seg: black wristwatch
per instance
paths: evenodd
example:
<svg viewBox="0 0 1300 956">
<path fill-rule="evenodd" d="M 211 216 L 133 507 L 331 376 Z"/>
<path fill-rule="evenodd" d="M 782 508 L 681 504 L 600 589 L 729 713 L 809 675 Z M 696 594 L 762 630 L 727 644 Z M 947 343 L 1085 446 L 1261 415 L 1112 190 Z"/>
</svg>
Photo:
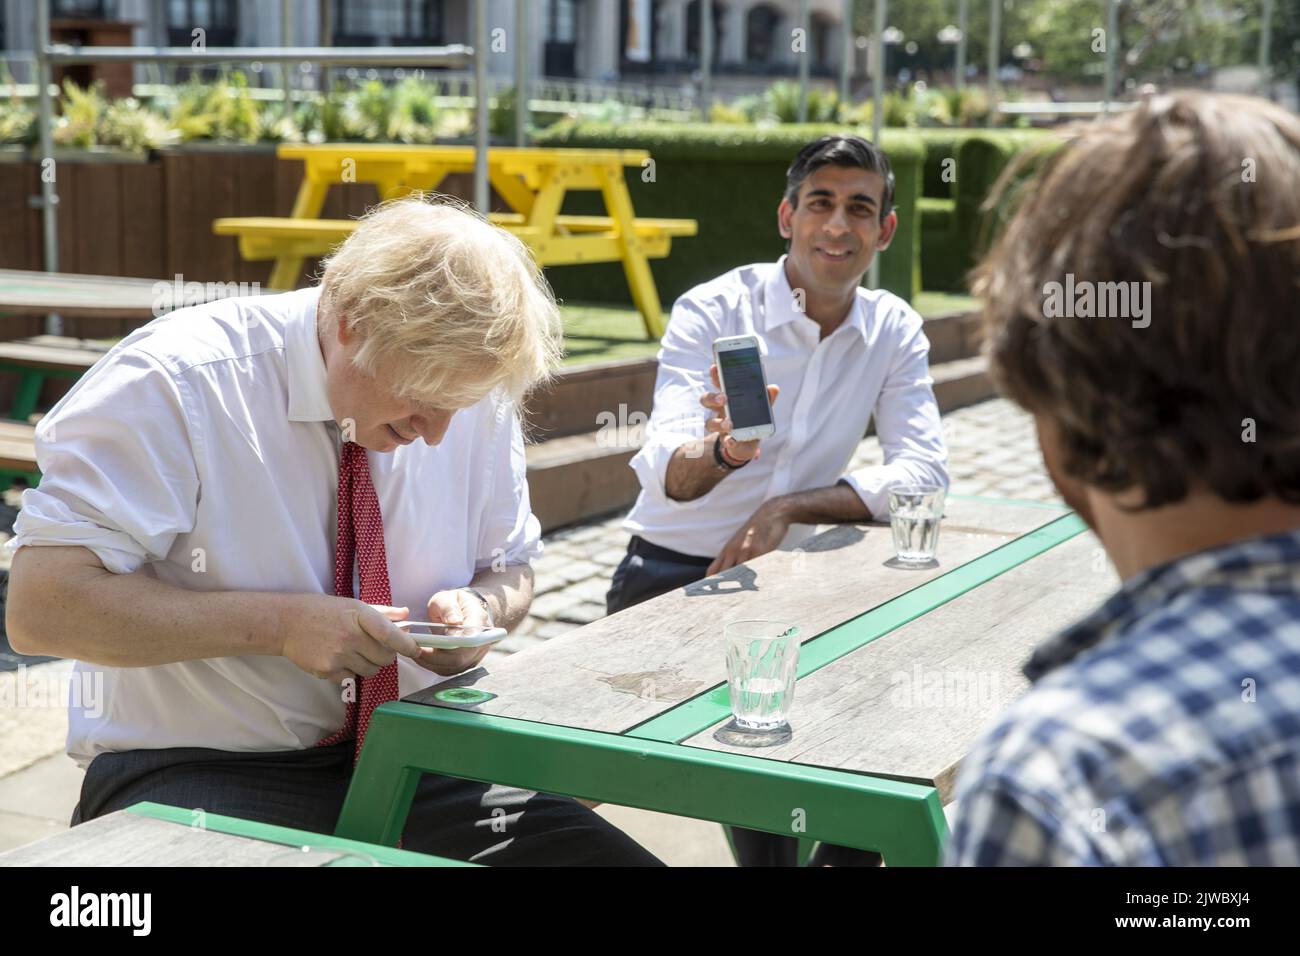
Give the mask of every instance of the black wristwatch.
<svg viewBox="0 0 1300 956">
<path fill-rule="evenodd" d="M 728 471 L 733 471 L 742 468 L 750 462 L 746 461 L 738 465 L 728 462 L 722 452 L 722 436 L 719 435 L 713 446 L 713 453 L 715 462 L 719 467 Z"/>
<path fill-rule="evenodd" d="M 489 626 L 494 626 L 493 615 L 491 606 L 486 597 L 478 590 L 470 585 L 462 588 L 475 596 L 482 604 L 488 616 L 489 622 Z"/>
</svg>

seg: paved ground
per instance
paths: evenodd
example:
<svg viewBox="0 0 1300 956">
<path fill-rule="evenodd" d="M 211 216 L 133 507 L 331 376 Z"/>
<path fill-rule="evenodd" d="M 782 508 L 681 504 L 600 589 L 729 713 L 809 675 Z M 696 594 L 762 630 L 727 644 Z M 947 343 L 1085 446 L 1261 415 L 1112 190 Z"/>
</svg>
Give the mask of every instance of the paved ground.
<svg viewBox="0 0 1300 956">
<path fill-rule="evenodd" d="M 0 674 L 0 852 L 65 829 L 77 799 L 82 774 L 63 753 L 66 724 L 61 678 L 70 665 L 63 661 Z M 545 554 L 536 564 L 536 594 L 530 618 L 502 644 L 500 653 L 515 653 L 603 616 L 605 591 L 613 570 L 622 556 L 629 536 L 620 529 L 622 514 L 547 536 Z M 951 492 L 1050 501 L 1056 497 L 1043 471 L 1029 417 L 1005 401 L 993 400 L 951 413 L 943 419 L 950 452 Z M 599 811 L 672 865 L 731 865 L 721 829 L 713 824 L 616 807 L 604 807 Z M 881 461 L 877 442 L 872 438 L 862 442 L 852 466 Z M 17 706 L 19 679 L 29 688 L 25 706 Z"/>
</svg>

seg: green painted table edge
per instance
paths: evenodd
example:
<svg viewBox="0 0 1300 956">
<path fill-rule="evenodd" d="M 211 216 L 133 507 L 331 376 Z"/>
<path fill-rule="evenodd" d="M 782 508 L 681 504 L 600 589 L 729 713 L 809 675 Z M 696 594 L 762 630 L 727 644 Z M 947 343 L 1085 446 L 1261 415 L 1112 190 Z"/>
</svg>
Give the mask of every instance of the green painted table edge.
<svg viewBox="0 0 1300 956">
<path fill-rule="evenodd" d="M 391 847 L 398 840 L 422 772 L 435 773 L 708 820 L 800 838 L 804 845 L 813 840 L 881 852 L 890 866 L 939 864 L 948 830 L 938 792 L 934 787 L 830 768 L 821 768 L 681 745 L 679 741 L 718 722 L 712 709 L 687 721 L 672 716 L 718 693 L 715 687 L 624 733 L 600 732 L 406 701 L 384 704 L 376 710 L 335 831 L 336 835 Z M 800 672 L 800 678 L 1084 531 L 1087 526 L 1070 510 L 1063 515 L 806 642 L 804 648 L 835 634 Z M 961 496 L 1029 507 L 1054 507 L 1036 502 Z"/>
<path fill-rule="evenodd" d="M 477 865 L 415 852 L 397 849 L 391 846 L 371 844 L 334 835 L 306 831 L 227 816 L 204 811 L 202 818 L 202 829 L 255 840 L 289 846 L 306 846 L 364 853 L 386 865 L 406 867 L 452 867 Z M 125 808 L 125 812 L 138 816 L 156 819 L 187 826 L 194 826 L 194 810 L 144 800 Z"/>
<path fill-rule="evenodd" d="M 933 579 L 812 638 L 801 645 L 797 679 L 801 679 L 1081 533 L 1087 525 L 1071 511 Z M 623 733 L 630 736 L 653 740 L 679 742 L 731 717 L 728 688 L 725 681 Z"/>
</svg>

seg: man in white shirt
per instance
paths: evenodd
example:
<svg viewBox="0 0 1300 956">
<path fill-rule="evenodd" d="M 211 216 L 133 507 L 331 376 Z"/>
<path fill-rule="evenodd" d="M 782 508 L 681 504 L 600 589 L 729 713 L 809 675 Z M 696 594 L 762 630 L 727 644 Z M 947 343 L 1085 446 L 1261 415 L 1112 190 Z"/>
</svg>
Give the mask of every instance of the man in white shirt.
<svg viewBox="0 0 1300 956">
<path fill-rule="evenodd" d="M 517 400 L 557 366 L 563 336 L 554 298 L 520 241 L 459 207 L 410 198 L 374 210 L 326 263 L 321 286 L 273 296 L 231 299 L 173 312 L 126 336 L 57 403 L 36 429 L 40 485 L 25 492 L 15 531 L 6 623 L 15 650 L 76 659 L 77 686 L 103 689 L 70 701 L 69 754 L 87 771 L 73 825 L 145 799 L 320 832 L 332 832 L 374 707 L 477 665 L 488 649 L 423 650 L 393 622 L 406 618 L 511 628 L 525 616 L 532 596 L 531 558 L 541 552 L 539 523 L 530 510 Z M 404 849 L 493 863 L 657 863 L 649 853 L 574 800 L 425 774 L 403 835 Z"/>
<path fill-rule="evenodd" d="M 886 155 L 876 145 L 857 137 L 826 136 L 804 147 L 790 166 L 776 221 L 789 250 L 778 262 L 743 266 L 689 291 L 676 301 L 660 349 L 654 404 L 644 443 L 631 462 L 643 489 L 623 526 L 634 534 L 606 597 L 610 614 L 806 538 L 818 523 L 857 522 L 887 518 L 889 488 L 904 484 L 947 485 L 946 455 L 920 315 L 890 292 L 860 287 L 874 254 L 888 247 L 898 222 L 892 207 L 893 178 Z M 714 339 L 741 334 L 755 335 L 761 343 L 776 434 L 759 442 L 733 439 L 711 352 Z M 793 863 L 796 847 L 794 839 L 733 829 L 732 836 L 741 865 Z M 886 463 L 849 472 L 847 467 L 873 416 Z M 814 862 L 878 862 L 878 857 L 829 850 Z"/>
</svg>

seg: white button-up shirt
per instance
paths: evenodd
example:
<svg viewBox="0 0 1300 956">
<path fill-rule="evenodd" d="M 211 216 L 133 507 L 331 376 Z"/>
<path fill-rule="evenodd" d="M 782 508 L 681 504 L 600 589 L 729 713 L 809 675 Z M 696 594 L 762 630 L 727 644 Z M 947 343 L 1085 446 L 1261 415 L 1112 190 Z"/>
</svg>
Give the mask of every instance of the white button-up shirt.
<svg viewBox="0 0 1300 956">
<path fill-rule="evenodd" d="M 42 482 L 24 493 L 10 549 L 36 545 L 80 545 L 94 552 L 111 572 L 150 574 L 169 584 L 196 591 L 250 590 L 333 594 L 340 433 L 327 398 L 325 365 L 315 330 L 319 287 L 279 295 L 230 299 L 175 311 L 131 333 L 93 367 L 38 425 L 36 443 Z M 367 456 L 383 519 L 393 605 L 410 607 L 412 619 L 423 619 L 432 593 L 468 584 L 476 572 L 499 563 L 526 563 L 541 552 L 539 523 L 530 511 L 522 434 L 514 405 L 495 394 L 455 414 L 440 445 L 429 447 L 422 441 Z M 309 748 L 341 726 L 346 712 L 339 685 L 314 677 L 281 656 L 236 656 L 134 668 L 76 663 L 70 702 L 69 754 L 83 767 L 99 752 L 193 746 L 240 752 Z M 443 679 L 399 654 L 399 692 L 404 696 Z"/>
<path fill-rule="evenodd" d="M 692 289 L 675 302 L 659 355 L 653 410 L 645 429 L 645 440 L 631 462 L 643 488 L 623 527 L 654 544 L 699 557 L 714 557 L 763 502 L 787 493 L 829 486 L 842 479 L 852 486 L 874 517 L 888 519 L 888 489 L 902 483 L 948 484 L 946 453 L 928 365 L 928 344 L 919 315 L 900 298 L 884 290 L 858 289 L 857 299 L 845 321 L 823 340 L 817 323 L 798 309 L 781 258 L 778 262 L 744 266 Z M 688 502 L 672 500 L 665 492 L 666 469 L 674 451 L 685 442 L 703 438 L 709 412 L 698 401 L 713 388 L 709 376 L 714 338 L 742 334 L 759 337 L 768 382 L 781 388 L 773 410 L 776 434 L 761 441 L 761 457 L 727 476 L 705 495 Z M 873 414 L 885 464 L 845 472 Z M 787 548 L 810 535 L 813 526 L 795 524 L 780 545 Z"/>
</svg>

